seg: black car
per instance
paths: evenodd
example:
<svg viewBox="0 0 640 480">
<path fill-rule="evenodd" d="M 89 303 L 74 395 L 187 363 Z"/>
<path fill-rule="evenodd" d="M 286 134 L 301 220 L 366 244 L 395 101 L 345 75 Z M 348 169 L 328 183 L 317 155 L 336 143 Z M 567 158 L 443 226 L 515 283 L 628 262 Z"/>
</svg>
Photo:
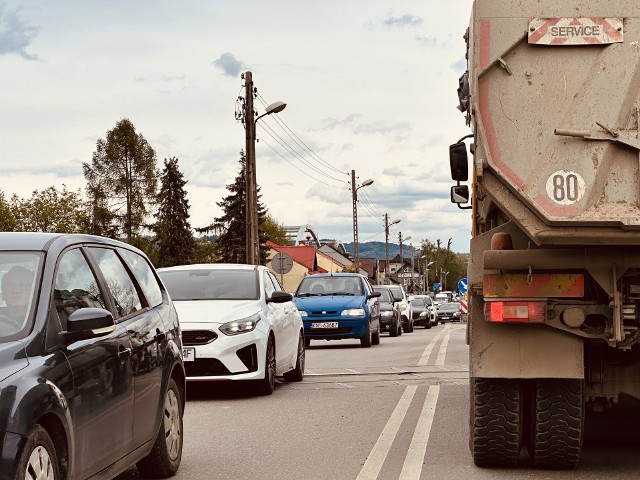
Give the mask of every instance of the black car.
<svg viewBox="0 0 640 480">
<path fill-rule="evenodd" d="M 460 303 L 456 302 L 448 302 L 439 304 L 437 312 L 437 321 L 443 323 L 448 321 L 453 322 L 459 322 L 461 317 L 461 308 Z"/>
<path fill-rule="evenodd" d="M 141 251 L 121 242 L 87 235 L 24 233 L 0 233 L 0 451 L 0 479 L 111 479 L 136 464 L 141 475 L 148 477 L 168 477 L 175 473 L 181 461 L 183 438 L 182 424 L 185 396 L 185 376 L 178 319 L 172 303 L 149 260 Z"/>
<path fill-rule="evenodd" d="M 402 334 L 402 321 L 399 309 L 397 304 L 398 302 L 393 299 L 393 296 L 388 286 L 380 285 L 374 285 L 373 287 L 374 291 L 382 293 L 379 298 L 380 312 L 380 326 L 382 331 L 388 331 L 390 336 L 395 337 Z"/>
<path fill-rule="evenodd" d="M 437 324 L 435 320 L 435 308 L 433 305 L 432 299 L 427 295 L 415 295 L 412 302 L 414 323 L 417 326 L 421 325 L 428 329 Z"/>
</svg>

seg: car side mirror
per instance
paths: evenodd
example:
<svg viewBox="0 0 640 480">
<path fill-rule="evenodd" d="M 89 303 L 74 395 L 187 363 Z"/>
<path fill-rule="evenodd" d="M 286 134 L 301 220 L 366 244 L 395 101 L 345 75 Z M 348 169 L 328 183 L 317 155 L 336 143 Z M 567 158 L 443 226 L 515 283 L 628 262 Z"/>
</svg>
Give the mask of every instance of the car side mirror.
<svg viewBox="0 0 640 480">
<path fill-rule="evenodd" d="M 381 292 L 375 291 L 368 295 L 368 298 L 374 298 L 379 297 L 381 296 Z"/>
<path fill-rule="evenodd" d="M 469 189 L 467 185 L 457 185 L 451 187 L 451 192 L 450 194 L 451 202 L 457 204 L 465 204 L 469 202 Z"/>
<path fill-rule="evenodd" d="M 292 300 L 293 296 L 289 293 L 282 291 L 275 291 L 271 296 L 271 297 L 267 299 L 267 303 L 271 302 L 274 303 L 284 303 Z"/>
<path fill-rule="evenodd" d="M 112 313 L 107 310 L 100 308 L 81 308 L 70 314 L 67 320 L 67 330 L 59 333 L 59 339 L 63 345 L 68 345 L 77 341 L 105 336 L 115 331 L 116 326 Z"/>
<path fill-rule="evenodd" d="M 462 141 L 450 146 L 449 157 L 450 155 L 450 162 L 451 176 L 454 181 L 468 181 L 468 158 L 466 144 Z"/>
<path fill-rule="evenodd" d="M 394 303 L 401 302 L 403 300 L 402 297 L 397 296 L 393 296 L 393 301 Z"/>
</svg>

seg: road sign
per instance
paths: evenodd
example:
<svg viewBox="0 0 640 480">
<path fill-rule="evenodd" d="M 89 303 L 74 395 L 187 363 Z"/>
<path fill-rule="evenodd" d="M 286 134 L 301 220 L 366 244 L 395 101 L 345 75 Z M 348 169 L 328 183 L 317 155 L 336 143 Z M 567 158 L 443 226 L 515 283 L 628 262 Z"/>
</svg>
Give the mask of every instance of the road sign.
<svg viewBox="0 0 640 480">
<path fill-rule="evenodd" d="M 440 291 L 441 289 L 441 284 L 438 282 L 434 282 L 432 285 L 434 291 Z"/>
<path fill-rule="evenodd" d="M 458 289 L 461 294 L 463 294 L 467 292 L 468 285 L 468 281 L 467 278 L 462 278 L 458 283 Z"/>
<path fill-rule="evenodd" d="M 285 274 L 291 271 L 293 264 L 292 258 L 286 253 L 277 253 L 271 260 L 272 269 L 277 273 L 281 274 Z"/>
<path fill-rule="evenodd" d="M 468 305 L 467 300 L 463 299 L 460 300 L 461 309 L 461 313 L 463 314 L 467 314 L 468 312 Z"/>
</svg>

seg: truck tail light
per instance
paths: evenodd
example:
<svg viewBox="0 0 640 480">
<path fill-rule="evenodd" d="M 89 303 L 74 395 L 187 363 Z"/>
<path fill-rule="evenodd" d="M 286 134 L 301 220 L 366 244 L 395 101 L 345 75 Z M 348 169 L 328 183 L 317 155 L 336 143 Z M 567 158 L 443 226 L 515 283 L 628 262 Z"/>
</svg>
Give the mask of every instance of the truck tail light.
<svg viewBox="0 0 640 480">
<path fill-rule="evenodd" d="M 546 302 L 516 302 L 510 301 L 506 302 L 500 301 L 492 301 L 485 304 L 485 319 L 490 322 L 503 323 L 543 323 L 545 318 Z"/>
</svg>

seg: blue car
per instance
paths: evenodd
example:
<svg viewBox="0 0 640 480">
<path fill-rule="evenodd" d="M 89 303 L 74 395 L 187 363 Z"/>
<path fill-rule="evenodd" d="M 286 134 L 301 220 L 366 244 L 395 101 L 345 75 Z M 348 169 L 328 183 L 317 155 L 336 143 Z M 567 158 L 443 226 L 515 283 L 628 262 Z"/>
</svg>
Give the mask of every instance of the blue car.
<svg viewBox="0 0 640 480">
<path fill-rule="evenodd" d="M 301 315 L 304 325 L 305 346 L 309 346 L 311 339 L 322 340 L 359 339 L 362 347 L 368 348 L 380 342 L 380 309 L 378 299 L 381 293 L 374 291 L 367 277 L 359 274 L 342 273 L 340 274 L 318 274 L 305 277 L 300 284 L 295 294 L 293 301 Z"/>
</svg>

